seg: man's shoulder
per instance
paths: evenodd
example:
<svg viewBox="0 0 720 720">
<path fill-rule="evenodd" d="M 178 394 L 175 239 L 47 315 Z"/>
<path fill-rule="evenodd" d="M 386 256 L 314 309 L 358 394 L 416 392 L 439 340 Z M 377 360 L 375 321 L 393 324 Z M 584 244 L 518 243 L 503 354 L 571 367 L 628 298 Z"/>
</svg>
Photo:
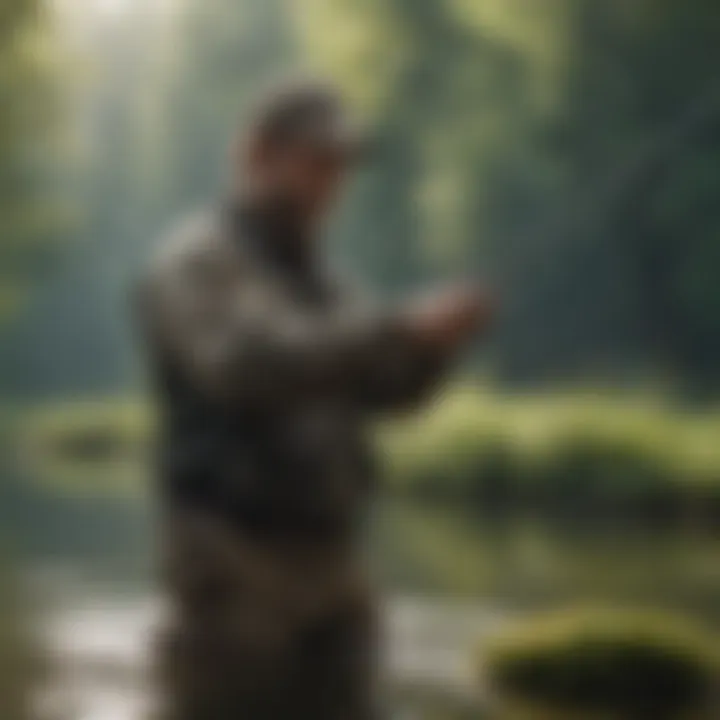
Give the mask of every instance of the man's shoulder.
<svg viewBox="0 0 720 720">
<path fill-rule="evenodd" d="M 373 288 L 362 280 L 355 274 L 349 271 L 346 266 L 333 263 L 326 268 L 326 283 L 332 295 L 343 304 L 347 304 L 366 309 L 374 309 L 377 304 L 377 296 Z"/>
<path fill-rule="evenodd" d="M 220 215 L 217 211 L 203 210 L 195 212 L 184 217 L 162 236 L 149 262 L 148 273 L 151 277 L 160 277 L 193 267 L 213 264 L 220 261 L 219 257 L 227 252 L 227 241 Z"/>
<path fill-rule="evenodd" d="M 243 244 L 237 240 L 221 211 L 205 210 L 187 216 L 160 240 L 146 268 L 145 283 L 150 285 L 197 280 L 207 283 L 230 281 L 235 282 L 246 276 L 252 264 Z"/>
</svg>

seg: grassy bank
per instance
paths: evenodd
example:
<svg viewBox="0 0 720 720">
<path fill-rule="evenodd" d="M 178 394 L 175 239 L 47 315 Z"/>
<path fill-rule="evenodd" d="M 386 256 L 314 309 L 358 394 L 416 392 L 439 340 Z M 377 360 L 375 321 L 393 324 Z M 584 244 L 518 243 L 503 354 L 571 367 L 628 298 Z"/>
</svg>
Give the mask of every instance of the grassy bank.
<svg viewBox="0 0 720 720">
<path fill-rule="evenodd" d="M 695 413 L 667 406 L 659 398 L 585 393 L 508 396 L 467 386 L 457 387 L 418 416 L 381 425 L 378 434 L 388 490 L 392 495 L 440 501 L 459 501 L 489 512 L 532 510 L 575 516 L 640 515 L 655 519 L 687 518 L 693 521 L 720 519 L 720 410 Z M 21 460 L 34 466 L 34 475 L 65 485 L 126 488 L 136 482 L 150 424 L 147 411 L 140 404 L 125 400 L 68 404 L 26 411 L 19 425 L 17 446 Z"/>
<path fill-rule="evenodd" d="M 656 398 L 616 397 L 586 393 L 516 397 L 488 393 L 469 388 L 458 388 L 411 422 L 394 423 L 382 429 L 381 438 L 391 493 L 435 500 L 460 500 L 489 511 L 532 509 L 565 514 L 640 514 L 655 518 L 684 516 L 694 519 L 720 517 L 720 412 L 691 413 L 671 408 Z"/>
</svg>

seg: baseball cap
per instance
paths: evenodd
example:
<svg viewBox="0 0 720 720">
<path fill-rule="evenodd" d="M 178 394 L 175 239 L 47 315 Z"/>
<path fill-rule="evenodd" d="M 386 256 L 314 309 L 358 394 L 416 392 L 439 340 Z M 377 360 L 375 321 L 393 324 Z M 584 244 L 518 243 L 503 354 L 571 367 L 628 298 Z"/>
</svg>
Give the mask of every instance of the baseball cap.
<svg viewBox="0 0 720 720">
<path fill-rule="evenodd" d="M 301 144 L 316 148 L 321 151 L 340 154 L 355 160 L 366 158 L 374 143 L 368 132 L 351 117 L 339 92 L 332 84 L 313 79 L 287 81 L 265 93 L 256 107 L 251 123 L 251 132 L 277 144 Z"/>
</svg>

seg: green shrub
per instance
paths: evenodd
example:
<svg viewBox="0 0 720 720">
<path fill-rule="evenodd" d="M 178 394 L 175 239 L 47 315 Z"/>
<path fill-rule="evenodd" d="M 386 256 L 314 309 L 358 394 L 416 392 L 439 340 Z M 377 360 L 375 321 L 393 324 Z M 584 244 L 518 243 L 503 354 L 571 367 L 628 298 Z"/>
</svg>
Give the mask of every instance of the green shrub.
<svg viewBox="0 0 720 720">
<path fill-rule="evenodd" d="M 711 717 L 708 712 L 718 677 L 717 657 L 713 641 L 699 628 L 692 627 L 673 617 L 637 613 L 599 612 L 564 612 L 533 619 L 517 625 L 489 645 L 483 657 L 487 679 L 504 706 L 534 708 L 542 717 L 611 718 L 615 720 L 691 720 Z"/>
<path fill-rule="evenodd" d="M 720 516 L 720 412 L 688 413 L 663 405 L 658 399 L 573 393 L 524 396 L 494 394 L 473 385 L 457 386 L 426 412 L 406 421 L 386 423 L 379 428 L 378 437 L 390 492 L 400 496 L 464 502 L 483 510 L 539 509 L 569 513 L 645 513 L 654 518 L 690 514 L 696 521 L 704 511 L 714 520 Z M 21 458 L 30 464 L 33 476 L 68 485 L 98 488 L 97 477 L 105 478 L 105 486 L 137 482 L 144 449 L 152 419 L 145 406 L 131 400 L 99 400 L 42 407 L 25 412 L 20 419 L 18 443 Z"/>
<path fill-rule="evenodd" d="M 458 388 L 420 418 L 383 427 L 380 438 L 388 461 L 387 474 L 391 491 L 423 497 L 473 500 L 486 509 L 527 507 L 571 511 L 648 513 L 654 515 L 675 515 L 689 508 L 694 514 L 701 508 L 720 510 L 720 445 L 713 438 L 720 437 L 720 413 L 692 414 L 666 407 L 656 400 L 633 397 L 625 399 L 576 394 L 523 397 L 494 395 L 471 387 Z"/>
<path fill-rule="evenodd" d="M 146 459 L 152 419 L 147 407 L 130 399 L 99 399 L 62 403 L 27 409 L 15 423 L 16 439 L 15 445 L 18 464 L 29 476 L 44 483 L 85 492 L 95 490 L 103 493 L 110 489 L 125 491 L 137 488 Z"/>
</svg>

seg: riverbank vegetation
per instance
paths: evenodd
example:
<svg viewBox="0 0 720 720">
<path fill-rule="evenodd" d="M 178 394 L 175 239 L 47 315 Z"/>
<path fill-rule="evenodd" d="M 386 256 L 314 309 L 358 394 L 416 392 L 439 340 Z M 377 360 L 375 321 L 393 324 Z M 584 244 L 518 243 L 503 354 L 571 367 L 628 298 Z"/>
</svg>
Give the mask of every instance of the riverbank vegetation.
<svg viewBox="0 0 720 720">
<path fill-rule="evenodd" d="M 415 419 L 386 421 L 377 432 L 389 495 L 436 502 L 461 502 L 483 512 L 533 511 L 577 517 L 627 517 L 663 521 L 718 522 L 720 514 L 720 410 L 691 411 L 669 405 L 656 396 L 621 396 L 578 391 L 543 395 L 500 395 L 470 384 L 457 386 Z M 18 425 L 16 448 L 19 462 L 33 467 L 32 475 L 52 484 L 104 492 L 137 488 L 152 422 L 148 410 L 140 403 L 124 400 L 61 404 L 22 412 Z"/>
<path fill-rule="evenodd" d="M 495 394 L 467 386 L 457 387 L 418 419 L 385 427 L 381 437 L 386 459 L 390 493 L 434 500 L 462 500 L 489 512 L 523 509 L 565 514 L 644 516 L 661 520 L 688 517 L 696 520 L 720 517 L 720 447 L 715 439 L 720 436 L 720 414 L 716 411 L 690 412 L 664 403 L 658 396 L 615 396 L 582 391 L 528 396 Z"/>
</svg>

